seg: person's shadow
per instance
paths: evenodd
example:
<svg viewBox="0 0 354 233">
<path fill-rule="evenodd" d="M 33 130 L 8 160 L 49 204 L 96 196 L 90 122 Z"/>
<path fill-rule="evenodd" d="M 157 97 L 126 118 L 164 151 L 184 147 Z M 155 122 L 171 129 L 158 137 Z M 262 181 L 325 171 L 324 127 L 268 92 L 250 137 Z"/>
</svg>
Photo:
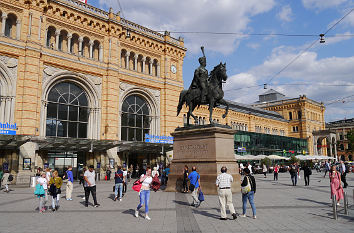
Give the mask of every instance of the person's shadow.
<svg viewBox="0 0 354 233">
<path fill-rule="evenodd" d="M 190 206 L 191 205 L 187 202 L 175 200 L 172 201 L 175 202 L 177 204 L 186 206 Z"/>
<path fill-rule="evenodd" d="M 210 213 L 206 211 L 195 208 L 196 209 L 191 210 L 196 214 L 199 214 L 204 216 L 216 219 L 219 219 L 220 217 L 221 216 L 211 213 Z"/>
<path fill-rule="evenodd" d="M 135 210 L 133 209 L 129 209 L 127 210 L 126 210 L 122 212 L 123 214 L 132 215 L 134 216 L 135 214 Z"/>
</svg>

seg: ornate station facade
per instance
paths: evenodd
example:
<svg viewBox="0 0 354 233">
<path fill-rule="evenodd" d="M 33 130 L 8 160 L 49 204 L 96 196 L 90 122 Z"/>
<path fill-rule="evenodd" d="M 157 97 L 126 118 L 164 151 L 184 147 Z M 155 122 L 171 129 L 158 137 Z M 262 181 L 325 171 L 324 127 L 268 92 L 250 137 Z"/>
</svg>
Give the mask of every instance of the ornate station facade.
<svg viewBox="0 0 354 233">
<path fill-rule="evenodd" d="M 17 183 L 27 183 L 37 168 L 56 168 L 61 174 L 66 166 L 73 165 L 75 174 L 84 166 L 93 164 L 102 177 L 107 168 L 113 169 L 117 164 L 139 166 L 153 165 L 167 162 L 166 152 L 172 150 L 169 137 L 175 128 L 184 124 L 186 111 L 176 118 L 176 110 L 180 91 L 183 89 L 183 76 L 182 72 L 183 60 L 186 53 L 183 38 L 173 39 L 168 32 L 161 34 L 120 17 L 119 13 L 107 12 L 76 0 L 1 0 L 0 5 L 0 142 L 0 165 L 3 170 L 9 170 L 15 175 Z M 283 115 L 288 113 L 268 107 L 261 108 L 232 102 L 230 113 L 226 119 L 220 118 L 225 109 L 221 107 L 214 110 L 215 122 L 232 126 L 235 130 L 295 137 L 304 137 L 308 134 L 292 133 L 293 122 Z M 206 106 L 202 106 L 197 110 L 198 124 L 207 124 L 208 111 Z M 307 126 L 298 131 L 308 131 Z M 319 120 L 324 121 L 322 111 Z"/>
</svg>

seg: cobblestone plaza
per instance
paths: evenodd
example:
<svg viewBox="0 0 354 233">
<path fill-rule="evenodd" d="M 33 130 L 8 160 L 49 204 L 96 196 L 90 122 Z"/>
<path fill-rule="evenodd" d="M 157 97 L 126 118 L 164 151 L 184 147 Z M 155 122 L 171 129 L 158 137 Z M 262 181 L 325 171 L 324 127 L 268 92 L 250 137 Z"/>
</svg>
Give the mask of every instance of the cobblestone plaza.
<svg viewBox="0 0 354 233">
<path fill-rule="evenodd" d="M 304 187 L 303 179 L 299 180 L 298 186 L 294 187 L 290 185 L 291 181 L 288 173 L 280 173 L 278 182 L 274 181 L 271 173 L 266 179 L 261 175 L 256 175 L 257 191 L 255 198 L 257 210 L 257 219 L 251 219 L 251 209 L 247 208 L 247 218 L 237 218 L 237 220 L 219 221 L 220 216 L 217 196 L 206 196 L 205 200 L 199 208 L 190 207 L 191 198 L 189 194 L 175 193 L 160 191 L 151 193 L 150 208 L 151 221 L 145 220 L 142 216 L 138 219 L 134 217 L 134 210 L 138 203 L 138 194 L 131 189 L 131 183 L 122 202 L 113 202 L 113 196 L 112 189 L 113 181 L 102 181 L 97 184 L 97 190 L 98 202 L 102 205 L 98 208 L 84 207 L 82 198 L 84 194 L 82 187 L 76 182 L 74 186 L 73 201 L 67 201 L 61 197 L 59 211 L 53 213 L 49 210 L 43 214 L 37 213 L 38 200 L 34 197 L 32 188 L 11 187 L 12 191 L 8 193 L 0 192 L 0 233 L 31 232 L 84 232 L 88 233 L 95 232 L 353 232 L 354 211 L 353 204 L 353 188 L 354 176 L 351 172 L 347 177 L 349 186 L 346 190 L 349 196 L 349 216 L 344 216 L 343 205 L 339 209 L 338 221 L 333 219 L 330 201 L 329 181 L 327 177 L 323 179 L 323 173 L 315 173 L 311 177 L 310 187 Z M 241 214 L 241 194 L 233 194 L 233 201 L 237 213 Z"/>
</svg>

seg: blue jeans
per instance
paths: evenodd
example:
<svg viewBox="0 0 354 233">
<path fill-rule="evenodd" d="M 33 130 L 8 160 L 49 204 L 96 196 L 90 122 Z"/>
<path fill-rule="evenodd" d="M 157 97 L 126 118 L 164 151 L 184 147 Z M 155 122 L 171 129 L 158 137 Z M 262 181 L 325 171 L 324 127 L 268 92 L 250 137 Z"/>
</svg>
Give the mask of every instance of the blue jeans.
<svg viewBox="0 0 354 233">
<path fill-rule="evenodd" d="M 243 215 L 247 214 L 246 213 L 247 199 L 249 200 L 252 210 L 253 214 L 253 216 L 256 216 L 256 208 L 254 202 L 254 191 L 250 191 L 250 192 L 246 194 L 242 194 L 243 210 Z"/>
<path fill-rule="evenodd" d="M 150 195 L 150 190 L 141 190 L 140 195 L 140 202 L 138 206 L 137 205 L 137 210 L 139 210 L 142 206 L 143 205 L 145 204 L 145 214 L 147 214 L 149 210 L 149 206 L 148 208 Z"/>
<path fill-rule="evenodd" d="M 292 175 L 291 178 L 293 186 L 296 186 L 297 184 L 297 180 L 298 176 L 296 175 Z"/>
<path fill-rule="evenodd" d="M 119 191 L 119 198 L 122 198 L 122 195 L 123 183 L 116 183 L 115 186 L 115 197 L 118 197 L 118 189 Z"/>
</svg>

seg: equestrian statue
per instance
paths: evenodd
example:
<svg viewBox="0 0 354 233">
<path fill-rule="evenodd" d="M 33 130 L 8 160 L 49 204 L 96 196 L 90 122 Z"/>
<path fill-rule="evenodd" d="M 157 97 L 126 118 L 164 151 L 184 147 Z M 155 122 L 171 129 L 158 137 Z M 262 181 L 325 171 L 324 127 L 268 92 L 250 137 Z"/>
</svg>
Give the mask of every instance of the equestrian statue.
<svg viewBox="0 0 354 233">
<path fill-rule="evenodd" d="M 198 118 L 192 114 L 195 108 L 201 105 L 209 105 L 209 119 L 211 125 L 213 123 L 212 116 L 213 108 L 219 106 L 220 104 L 226 106 L 226 110 L 222 117 L 225 118 L 228 113 L 229 105 L 227 101 L 223 99 L 224 95 L 222 88 L 222 84 L 226 82 L 227 78 L 226 69 L 226 63 L 223 64 L 221 63 L 214 67 L 214 69 L 208 75 L 208 71 L 206 68 L 206 59 L 204 51 L 203 45 L 201 48 L 203 56 L 198 59 L 200 66 L 195 70 L 193 79 L 191 84 L 188 90 L 181 91 L 179 99 L 179 103 L 177 109 L 177 116 L 178 116 L 184 103 L 188 107 L 187 118 L 187 125 L 189 125 L 189 119 L 191 115 L 194 119 L 195 123 L 198 123 Z"/>
</svg>

